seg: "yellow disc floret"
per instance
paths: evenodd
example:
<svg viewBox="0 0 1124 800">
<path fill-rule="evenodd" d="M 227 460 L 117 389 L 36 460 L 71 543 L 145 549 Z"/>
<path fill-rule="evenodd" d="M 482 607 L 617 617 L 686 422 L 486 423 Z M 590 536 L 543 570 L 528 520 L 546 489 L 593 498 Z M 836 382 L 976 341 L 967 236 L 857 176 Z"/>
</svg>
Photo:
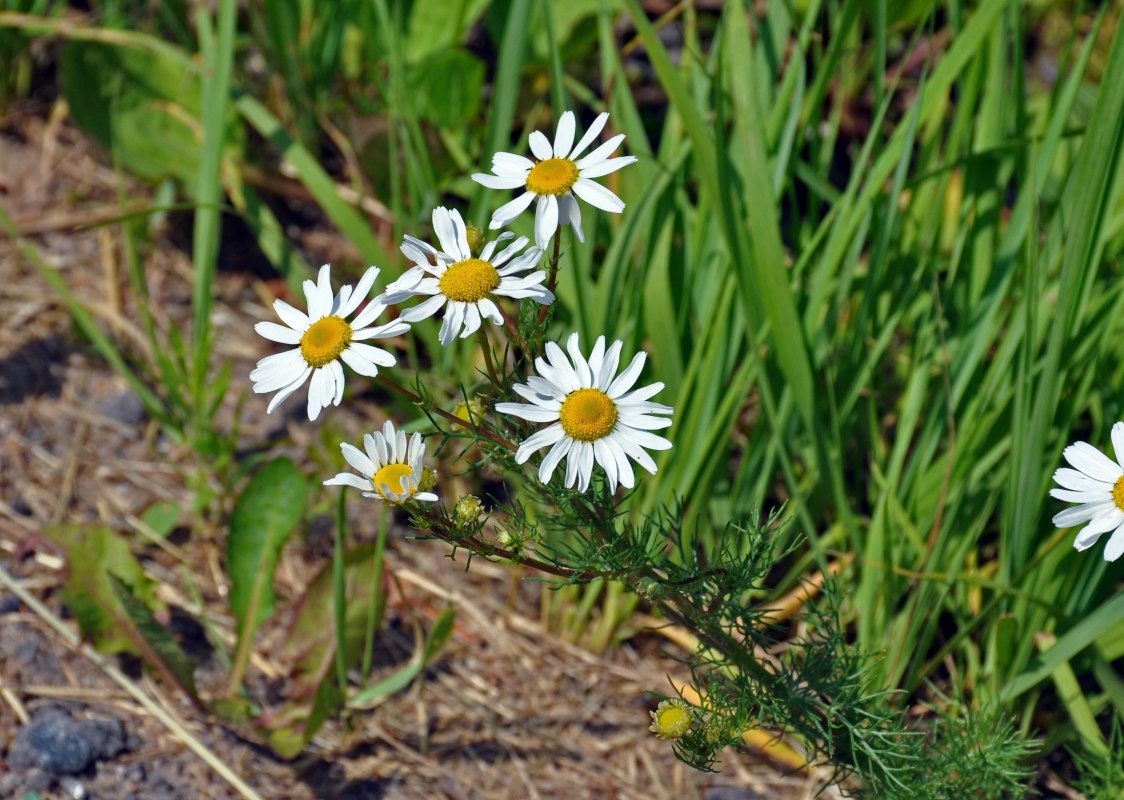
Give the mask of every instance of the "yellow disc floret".
<svg viewBox="0 0 1124 800">
<path fill-rule="evenodd" d="M 1121 476 L 1116 482 L 1113 488 L 1112 496 L 1115 504 L 1119 509 L 1124 510 L 1124 476 Z"/>
<path fill-rule="evenodd" d="M 351 344 L 353 332 L 349 324 L 338 316 L 331 315 L 323 318 L 314 323 L 303 335 L 300 342 L 300 350 L 306 362 L 314 368 L 322 367 L 337 359 L 340 355 Z"/>
<path fill-rule="evenodd" d="M 406 494 L 412 494 L 417 488 L 412 479 L 412 469 L 409 465 L 401 463 L 389 463 L 377 471 L 371 480 L 376 491 L 380 492 L 386 499 L 392 501 L 396 499 L 395 495 L 403 494 L 403 478 L 407 479 L 408 489 Z"/>
<path fill-rule="evenodd" d="M 614 429 L 618 416 L 617 406 L 608 395 L 598 389 L 586 388 L 571 392 L 563 403 L 559 413 L 559 420 L 566 434 L 572 439 L 584 442 L 592 442 L 608 436 Z"/>
<path fill-rule="evenodd" d="M 563 158 L 552 158 L 537 163 L 531 170 L 526 180 L 526 188 L 533 193 L 539 195 L 560 195 L 569 192 L 579 178 L 579 171 L 576 163 L 569 159 Z"/>
<path fill-rule="evenodd" d="M 476 302 L 488 296 L 500 283 L 500 278 L 496 269 L 489 262 L 479 259 L 473 258 L 457 262 L 449 266 L 440 279 L 439 284 L 441 293 L 451 300 L 466 302 Z"/>
<path fill-rule="evenodd" d="M 678 739 L 687 733 L 690 727 L 692 719 L 692 712 L 690 706 L 681 699 L 662 700 L 655 711 L 649 712 L 653 721 L 649 729 L 663 739 Z"/>
</svg>

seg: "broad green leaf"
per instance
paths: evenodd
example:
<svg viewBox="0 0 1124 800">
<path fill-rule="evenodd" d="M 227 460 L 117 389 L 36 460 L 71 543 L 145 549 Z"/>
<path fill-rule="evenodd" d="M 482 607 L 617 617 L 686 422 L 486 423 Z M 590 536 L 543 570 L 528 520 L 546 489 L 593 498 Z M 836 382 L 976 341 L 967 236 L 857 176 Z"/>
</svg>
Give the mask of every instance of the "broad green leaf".
<svg viewBox="0 0 1124 800">
<path fill-rule="evenodd" d="M 169 501 L 154 503 L 140 517 L 154 535 L 161 538 L 165 537 L 172 532 L 176 525 L 180 514 L 180 508 L 177 503 Z"/>
<path fill-rule="evenodd" d="M 272 585 L 275 569 L 282 548 L 303 514 L 307 491 L 306 480 L 290 460 L 282 458 L 272 461 L 257 472 L 238 499 L 230 520 L 230 531 L 227 543 L 227 568 L 231 581 L 230 606 L 238 621 L 239 641 L 252 640 L 256 628 L 271 614 L 276 600 Z"/>
<path fill-rule="evenodd" d="M 488 0 L 414 0 L 411 7 L 408 28 L 409 33 L 404 44 L 404 54 L 406 61 L 415 64 L 422 61 L 435 52 L 459 44 L 467 32 L 481 16 L 488 5 Z"/>
<path fill-rule="evenodd" d="M 67 580 L 61 597 L 77 619 L 84 637 L 89 639 L 101 650 L 108 653 L 128 652 L 142 654 L 135 638 L 130 636 L 129 626 L 121 623 L 128 619 L 113 584 L 115 579 L 126 586 L 137 603 L 151 609 L 162 608 L 156 597 L 156 584 L 146 576 L 130 550 L 126 539 L 105 526 L 60 525 L 46 530 L 44 536 L 64 551 L 67 561 Z"/>
<path fill-rule="evenodd" d="M 459 130 L 470 120 L 476 117 L 480 110 L 486 68 L 484 62 L 462 48 L 451 48 L 431 53 L 415 70 L 410 71 L 407 82 L 409 91 L 416 97 L 416 108 L 421 115 L 437 125 L 449 130 Z"/>
<path fill-rule="evenodd" d="M 69 103 L 73 119 L 116 156 L 127 169 L 145 178 L 156 180 L 170 175 L 190 185 L 198 172 L 200 156 L 201 85 L 196 74 L 183 63 L 160 52 L 86 41 L 70 41 L 63 46 L 59 61 L 62 90 Z"/>
</svg>

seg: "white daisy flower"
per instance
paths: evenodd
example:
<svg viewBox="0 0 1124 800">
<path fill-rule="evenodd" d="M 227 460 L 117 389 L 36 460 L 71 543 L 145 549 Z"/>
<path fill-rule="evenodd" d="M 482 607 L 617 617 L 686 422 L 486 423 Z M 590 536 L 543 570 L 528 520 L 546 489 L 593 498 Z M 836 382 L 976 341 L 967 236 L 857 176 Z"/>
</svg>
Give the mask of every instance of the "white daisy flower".
<svg viewBox="0 0 1124 800">
<path fill-rule="evenodd" d="M 536 432 L 519 445 L 515 461 L 523 464 L 532 453 L 546 446 L 551 446 L 538 471 L 539 480 L 546 483 L 563 457 L 567 457 L 565 487 L 572 487 L 576 482 L 581 493 L 588 488 L 595 460 L 605 470 L 611 491 L 615 491 L 618 483 L 627 488 L 635 486 L 630 457 L 653 475 L 658 469 L 645 449 L 662 450 L 671 449 L 671 441 L 649 432 L 672 425 L 671 419 L 649 415 L 673 413 L 673 408 L 647 400 L 665 386 L 661 381 L 629 392 L 644 366 L 646 353 L 640 352 L 620 375 L 616 375 L 622 342 L 617 340 L 606 350 L 604 336 L 599 336 L 587 362 L 578 346 L 578 333 L 572 333 L 566 344 L 573 365 L 556 343 L 546 343 L 546 358 L 537 358 L 536 367 L 542 377 L 530 376 L 526 384 L 513 385 L 514 391 L 531 403 L 498 403 L 495 408 L 498 412 L 513 415 L 532 422 L 552 422 L 549 426 Z"/>
<path fill-rule="evenodd" d="M 1060 528 L 1070 528 L 1082 523 L 1089 522 L 1077 535 L 1073 546 L 1080 552 L 1093 546 L 1104 533 L 1113 532 L 1105 548 L 1104 557 L 1106 561 L 1116 561 L 1124 552 L 1124 422 L 1116 422 L 1110 431 L 1116 462 L 1086 442 L 1079 441 L 1063 449 L 1064 458 L 1076 469 L 1059 468 L 1052 477 L 1062 488 L 1051 489 L 1050 494 L 1057 499 L 1081 504 L 1061 511 L 1053 517 L 1053 523 Z"/>
<path fill-rule="evenodd" d="M 496 325 L 503 324 L 503 318 L 491 295 L 531 299 L 547 306 L 556 299 L 551 291 L 540 285 L 547 278 L 544 271 L 522 274 L 539 263 L 543 251 L 536 246 L 517 256 L 530 240 L 521 236 L 495 255 L 496 245 L 514 238 L 513 233 L 504 233 L 496 240 L 485 244 L 478 257 L 474 257 L 468 241 L 466 225 L 457 211 L 438 206 L 432 213 L 433 228 L 442 250 L 409 235 L 405 236 L 400 251 L 416 265 L 387 287 L 382 297 L 385 303 L 398 303 L 415 295 L 433 295 L 422 303 L 401 313 L 399 319 L 413 323 L 432 316 L 445 307 L 445 316 L 438 336 L 443 347 L 451 344 L 457 336 L 468 337 L 480 328 L 482 317 L 487 317 Z"/>
<path fill-rule="evenodd" d="M 381 431 L 363 435 L 366 453 L 347 443 L 340 443 L 343 456 L 361 475 L 345 472 L 325 481 L 323 485 L 343 485 L 361 489 L 364 497 L 382 500 L 396 505 L 411 500 L 433 502 L 438 499 L 434 493 L 418 491 L 424 475 L 422 460 L 424 454 L 423 437 L 416 432 L 408 440 L 404 431 L 396 430 L 392 422 L 388 420 Z"/>
<path fill-rule="evenodd" d="M 624 134 L 617 134 L 578 161 L 578 157 L 600 134 L 609 116 L 607 112 L 600 114 L 578 143 L 574 146 L 575 118 L 572 111 L 566 111 L 560 116 L 553 146 L 541 131 L 530 133 L 529 144 L 537 162 L 516 154 L 501 152 L 494 154 L 492 166 L 494 175 L 478 173 L 472 175 L 473 180 L 491 189 L 512 189 L 525 187 L 526 191 L 494 212 L 489 227 L 495 230 L 511 223 L 538 197 L 535 224 L 535 241 L 544 250 L 560 224 L 571 224 L 578 241 L 584 242 L 578 198 L 602 210 L 620 214 L 625 205 L 616 194 L 591 179 L 612 173 L 638 160 L 632 156 L 609 158 L 625 138 Z"/>
<path fill-rule="evenodd" d="M 387 306 L 378 298 L 372 301 L 349 323 L 346 319 L 367 297 L 380 271 L 377 267 L 369 268 L 355 287 L 345 284 L 335 296 L 331 288 L 329 264 L 320 269 L 317 283 L 307 279 L 303 284 L 308 307 L 307 315 L 279 299 L 274 302 L 274 309 L 285 325 L 267 321 L 256 323 L 255 330 L 264 337 L 279 343 L 300 346 L 295 349 L 262 358 L 250 375 L 255 393 L 277 392 L 266 409 L 268 414 L 311 377 L 307 403 L 307 414 L 310 421 L 316 419 L 321 409 L 341 402 L 345 384 L 341 361 L 361 375 L 375 377 L 379 367 L 395 366 L 396 357 L 388 351 L 366 344 L 362 340 L 394 337 L 409 330 L 409 324 L 399 319 L 380 326 L 368 327 Z"/>
</svg>

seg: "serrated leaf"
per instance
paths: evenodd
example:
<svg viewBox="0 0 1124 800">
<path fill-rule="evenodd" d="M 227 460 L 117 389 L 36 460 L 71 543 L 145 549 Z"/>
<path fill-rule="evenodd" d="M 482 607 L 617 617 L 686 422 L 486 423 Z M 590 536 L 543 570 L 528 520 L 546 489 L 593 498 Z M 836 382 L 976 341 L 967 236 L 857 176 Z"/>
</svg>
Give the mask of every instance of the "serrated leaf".
<svg viewBox="0 0 1124 800">
<path fill-rule="evenodd" d="M 239 498 L 230 519 L 230 530 L 227 545 L 227 569 L 231 579 L 230 606 L 238 621 L 239 641 L 252 639 L 257 628 L 272 612 L 276 599 L 272 584 L 277 562 L 282 548 L 303 514 L 307 491 L 306 479 L 288 459 L 276 459 L 257 472 Z"/>
</svg>

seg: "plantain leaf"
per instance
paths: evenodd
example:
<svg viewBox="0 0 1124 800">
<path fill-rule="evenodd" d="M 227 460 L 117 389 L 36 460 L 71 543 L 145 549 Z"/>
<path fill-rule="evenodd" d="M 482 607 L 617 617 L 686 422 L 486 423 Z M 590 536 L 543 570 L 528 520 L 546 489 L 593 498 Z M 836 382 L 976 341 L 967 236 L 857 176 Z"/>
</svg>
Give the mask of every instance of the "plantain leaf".
<svg viewBox="0 0 1124 800">
<path fill-rule="evenodd" d="M 278 459 L 269 463 L 256 473 L 236 503 L 230 522 L 230 531 L 227 544 L 227 568 L 231 579 L 230 606 L 238 621 L 239 643 L 251 640 L 257 628 L 272 612 L 276 599 L 272 584 L 280 551 L 303 514 L 307 491 L 305 478 L 288 459 Z"/>
<path fill-rule="evenodd" d="M 195 664 L 183 651 L 167 630 L 155 618 L 149 608 L 136 597 L 124 582 L 111 574 L 107 576 L 119 604 L 127 619 L 126 631 L 147 661 L 155 667 L 168 679 L 176 683 L 194 700 L 199 701 L 193 677 Z"/>
</svg>

